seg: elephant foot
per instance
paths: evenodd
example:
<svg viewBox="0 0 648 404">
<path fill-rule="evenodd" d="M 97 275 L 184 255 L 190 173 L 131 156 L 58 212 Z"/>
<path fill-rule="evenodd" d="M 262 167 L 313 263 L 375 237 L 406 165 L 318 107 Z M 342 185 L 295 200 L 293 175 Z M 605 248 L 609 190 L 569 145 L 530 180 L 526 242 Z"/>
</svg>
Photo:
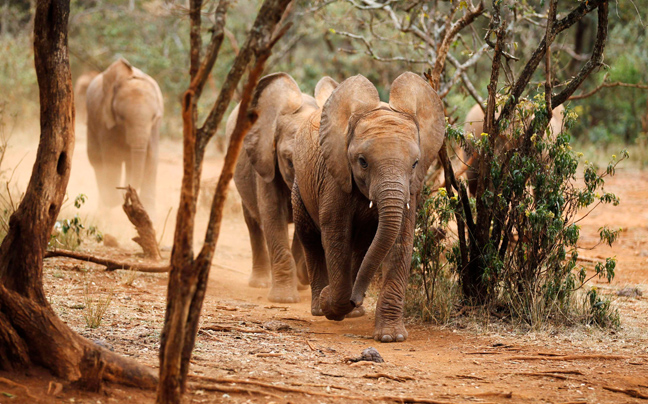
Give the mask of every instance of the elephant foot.
<svg viewBox="0 0 648 404">
<path fill-rule="evenodd" d="M 249 279 L 248 285 L 253 288 L 267 288 L 271 285 L 270 275 L 267 273 L 263 274 L 263 273 L 260 274 L 253 271 L 253 272 Z"/>
<path fill-rule="evenodd" d="M 365 315 L 365 310 L 363 306 L 357 306 L 359 307 L 355 307 L 350 313 L 346 315 L 346 318 L 355 318 L 360 317 Z"/>
<path fill-rule="evenodd" d="M 408 333 L 403 324 L 401 319 L 394 324 L 390 324 L 380 325 L 377 322 L 373 336 L 374 340 L 381 342 L 387 343 L 392 342 L 402 342 L 406 340 L 408 336 Z"/>
<path fill-rule="evenodd" d="M 319 299 L 320 306 L 327 319 L 337 321 L 342 321 L 353 309 L 350 299 L 346 305 L 338 305 L 334 306 L 332 303 L 331 289 L 330 285 L 323 288 L 320 294 Z"/>
<path fill-rule="evenodd" d="M 321 309 L 319 297 L 321 291 L 312 291 L 311 312 L 312 316 L 324 316 L 324 313 L 322 309 Z"/>
<path fill-rule="evenodd" d="M 300 298 L 296 285 L 292 284 L 288 286 L 281 286 L 273 285 L 270 290 L 268 297 L 269 301 L 277 303 L 298 303 L 300 300 Z"/>
</svg>

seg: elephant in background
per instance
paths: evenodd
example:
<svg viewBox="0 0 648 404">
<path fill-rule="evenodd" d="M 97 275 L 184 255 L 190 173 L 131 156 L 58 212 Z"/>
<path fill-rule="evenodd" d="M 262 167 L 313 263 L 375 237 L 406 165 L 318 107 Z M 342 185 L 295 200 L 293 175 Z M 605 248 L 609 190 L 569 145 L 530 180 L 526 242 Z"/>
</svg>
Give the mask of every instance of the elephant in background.
<svg viewBox="0 0 648 404">
<path fill-rule="evenodd" d="M 475 104 L 468 113 L 464 125 L 464 135 L 471 133 L 476 138 L 482 134 L 485 115 L 479 104 Z M 564 105 L 560 105 L 552 110 L 552 118 L 549 123 L 550 134 L 554 136 L 560 133 L 563 128 Z M 474 196 L 476 192 L 477 180 L 479 174 L 477 170 L 478 162 L 473 161 L 466 170 L 466 176 L 470 193 Z M 517 146 L 518 143 L 508 137 L 509 131 L 501 135 L 496 144 L 497 151 L 508 150 Z M 465 150 L 455 150 L 455 151 L 462 161 L 462 165 L 467 164 L 471 154 Z M 534 118 L 529 116 L 527 124 Z M 499 108 L 496 112 L 496 119 L 499 115 Z"/>
<path fill-rule="evenodd" d="M 77 122 L 86 122 L 87 118 L 86 99 L 86 93 L 90 83 L 100 72 L 94 71 L 90 71 L 84 73 L 77 78 L 74 87 L 74 96 L 75 102 L 76 118 Z"/>
<path fill-rule="evenodd" d="M 142 202 L 152 217 L 155 213 L 155 200 L 158 154 L 159 129 L 163 115 L 163 99 L 161 91 L 156 81 L 121 57 L 91 81 L 86 93 L 87 117 L 87 150 L 89 159 L 95 171 L 100 194 L 100 204 L 103 209 L 115 207 L 121 203 L 121 193 L 115 188 L 121 185 L 122 168 L 125 164 L 126 183 L 139 190 Z"/>
<path fill-rule="evenodd" d="M 445 119 L 441 100 L 429 84 L 418 75 L 407 71 L 392 82 L 389 104 L 381 102 L 375 86 L 360 74 L 341 83 L 329 97 L 321 112 L 316 112 L 301 128 L 295 140 L 295 183 L 292 196 L 296 230 L 304 247 L 312 291 L 311 311 L 313 315 L 323 315 L 332 320 L 341 320 L 363 303 L 364 295 L 375 272 L 382 263 L 383 282 L 376 308 L 374 339 L 384 342 L 404 341 L 408 335 L 403 323 L 403 308 L 412 255 L 417 203 L 427 171 L 441 147 L 445 132 Z"/>
<path fill-rule="evenodd" d="M 254 94 L 250 109 L 257 113 L 258 118 L 247 134 L 234 172 L 234 181 L 242 200 L 243 213 L 249 233 L 253 255 L 253 267 L 248 286 L 261 288 L 271 286 L 268 298 L 272 302 L 295 303 L 299 301 L 297 277 L 304 286 L 308 281 L 303 255 L 303 249 L 297 236 L 293 236 L 292 247 L 289 241 L 288 226 L 293 220 L 291 201 L 291 190 L 294 179 L 293 154 L 295 133 L 303 122 L 324 103 L 337 84 L 329 77 L 322 78 L 315 89 L 315 97 L 302 93 L 294 79 L 286 73 L 275 73 L 261 78 Z M 239 107 L 237 105 L 228 118 L 225 135 L 229 138 L 236 124 Z"/>
</svg>

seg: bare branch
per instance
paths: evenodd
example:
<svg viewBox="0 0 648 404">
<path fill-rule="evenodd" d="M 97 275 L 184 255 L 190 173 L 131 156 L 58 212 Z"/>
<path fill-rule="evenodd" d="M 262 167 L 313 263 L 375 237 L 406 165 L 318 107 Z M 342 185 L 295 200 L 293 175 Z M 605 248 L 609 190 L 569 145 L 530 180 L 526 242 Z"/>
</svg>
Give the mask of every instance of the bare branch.
<svg viewBox="0 0 648 404">
<path fill-rule="evenodd" d="M 192 23 L 191 34 L 191 41 L 197 41 L 191 48 L 191 69 L 190 71 L 192 79 L 190 86 L 194 93 L 194 100 L 199 98 L 206 82 L 207 78 L 211 72 L 216 61 L 223 41 L 226 14 L 229 4 L 229 0 L 221 0 L 218 5 L 214 17 L 214 24 L 212 28 L 212 36 L 203 60 L 200 65 L 199 58 L 200 50 L 202 42 L 200 38 L 200 14 L 196 19 L 195 23 L 199 25 L 197 34 L 193 33 L 196 29 Z M 198 59 L 194 61 L 194 52 Z"/>
<path fill-rule="evenodd" d="M 602 65 L 603 53 L 608 32 L 608 1 L 604 0 L 598 7 L 598 23 L 597 34 L 592 54 L 590 58 L 570 83 L 558 94 L 551 99 L 551 105 L 557 106 L 566 101 L 594 69 Z"/>
<path fill-rule="evenodd" d="M 430 62 L 426 60 L 420 60 L 408 59 L 404 57 L 400 56 L 394 57 L 382 57 L 377 55 L 372 47 L 370 42 L 363 36 L 350 33 L 346 32 L 336 32 L 336 34 L 358 40 L 362 41 L 366 49 L 365 53 L 371 57 L 375 60 L 383 62 L 405 62 L 413 64 L 429 64 Z M 341 51 L 351 53 L 356 53 L 346 49 L 340 49 Z"/>
<path fill-rule="evenodd" d="M 447 29 L 443 39 L 436 49 L 437 56 L 434 67 L 431 74 L 433 80 L 432 85 L 435 90 L 439 90 L 440 78 L 445 66 L 445 61 L 451 44 L 458 33 L 465 27 L 470 24 L 480 15 L 484 12 L 484 5 L 482 0 L 476 7 L 471 8 L 457 21 Z M 451 17 L 447 19 L 448 23 L 451 21 Z M 466 3 L 458 3 L 462 5 Z"/>
<path fill-rule="evenodd" d="M 607 78 L 609 77 L 609 73 L 606 73 L 602 83 L 592 90 L 578 95 L 573 95 L 568 98 L 570 100 L 575 100 L 584 99 L 590 97 L 595 94 L 599 91 L 604 88 L 618 87 L 633 88 L 648 90 L 648 84 L 644 84 L 638 83 L 637 84 L 620 82 L 606 82 Z"/>
<path fill-rule="evenodd" d="M 600 6 L 602 4 L 607 2 L 607 0 L 591 0 L 589 1 L 580 3 L 580 5 L 573 10 L 565 17 L 556 21 L 552 28 L 550 38 L 543 37 L 538 46 L 523 69 L 514 85 L 513 85 L 508 98 L 496 123 L 499 127 L 503 121 L 510 121 L 513 109 L 532 77 L 545 53 L 547 44 L 551 44 L 555 38 L 557 34 L 570 27 L 585 16 L 586 14 Z M 554 98 L 553 105 L 555 106 L 559 105 Z"/>
<path fill-rule="evenodd" d="M 453 64 L 456 68 L 455 74 L 450 81 L 443 86 L 439 94 L 442 99 L 447 95 L 453 86 L 461 79 L 465 82 L 468 81 L 470 86 L 474 89 L 474 87 L 465 73 L 468 68 L 476 64 L 489 47 L 487 44 L 483 44 L 464 64 L 459 64 L 458 60 L 448 53 L 447 57 L 451 64 Z M 479 104 L 483 105 L 483 99 L 477 95 L 477 99 Z M 466 85 L 467 89 L 468 85 Z"/>
</svg>

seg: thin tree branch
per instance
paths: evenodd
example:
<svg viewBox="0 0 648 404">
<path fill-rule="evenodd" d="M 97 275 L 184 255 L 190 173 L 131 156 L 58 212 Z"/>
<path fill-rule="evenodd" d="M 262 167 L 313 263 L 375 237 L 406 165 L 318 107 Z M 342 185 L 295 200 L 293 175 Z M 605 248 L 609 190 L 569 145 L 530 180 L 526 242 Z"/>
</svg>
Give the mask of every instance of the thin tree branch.
<svg viewBox="0 0 648 404">
<path fill-rule="evenodd" d="M 636 83 L 638 84 L 619 82 L 605 82 L 609 76 L 608 72 L 604 77 L 603 82 L 595 88 L 588 92 L 576 95 L 572 95 L 567 99 L 572 100 L 578 100 L 587 98 L 592 96 L 602 89 L 605 88 L 620 87 L 631 88 L 635 88 L 639 89 L 648 90 L 648 85 L 646 84 Z"/>
</svg>

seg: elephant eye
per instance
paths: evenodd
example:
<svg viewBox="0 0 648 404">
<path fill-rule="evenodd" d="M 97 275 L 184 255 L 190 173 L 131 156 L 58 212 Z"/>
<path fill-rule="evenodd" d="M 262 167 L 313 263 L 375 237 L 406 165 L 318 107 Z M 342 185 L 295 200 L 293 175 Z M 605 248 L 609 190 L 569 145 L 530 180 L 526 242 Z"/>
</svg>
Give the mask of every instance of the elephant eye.
<svg viewBox="0 0 648 404">
<path fill-rule="evenodd" d="M 293 162 L 290 160 L 288 160 L 288 164 L 289 168 L 293 169 L 294 167 Z"/>
<path fill-rule="evenodd" d="M 368 167 L 368 163 L 366 161 L 363 157 L 359 157 L 358 159 L 359 163 L 362 168 L 366 168 Z"/>
<path fill-rule="evenodd" d="M 413 165 L 412 167 L 414 170 L 417 166 L 419 161 L 417 160 L 416 160 Z"/>
</svg>

